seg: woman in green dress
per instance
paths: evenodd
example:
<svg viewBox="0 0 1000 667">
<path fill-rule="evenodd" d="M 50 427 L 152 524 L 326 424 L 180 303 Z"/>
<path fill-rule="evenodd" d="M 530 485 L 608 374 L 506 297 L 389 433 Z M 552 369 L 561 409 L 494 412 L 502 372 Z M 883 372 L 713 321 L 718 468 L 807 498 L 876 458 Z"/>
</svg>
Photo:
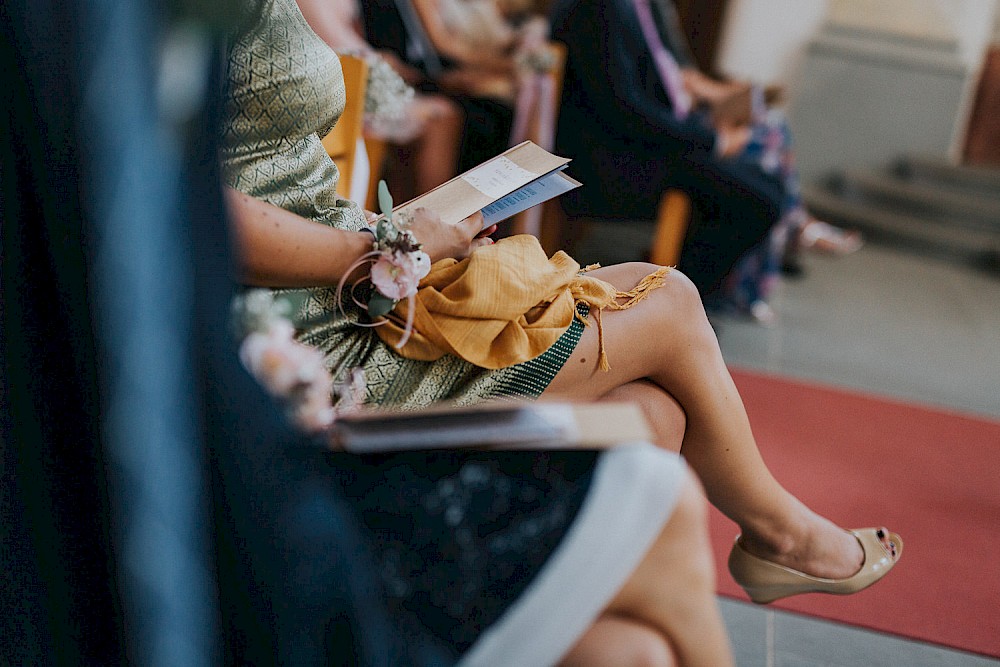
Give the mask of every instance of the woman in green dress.
<svg viewBox="0 0 1000 667">
<path fill-rule="evenodd" d="M 742 402 L 724 362 L 695 286 L 677 271 L 667 273 L 664 284 L 630 309 L 604 312 L 599 326 L 583 327 L 576 318 L 548 351 L 533 360 L 498 370 L 483 369 L 451 355 L 429 362 L 403 358 L 370 329 L 357 326 L 363 314 L 349 306 L 341 316 L 335 287 L 346 275 L 350 281 L 361 277 L 355 262 L 372 248 L 366 211 L 336 195 L 337 170 L 319 142 L 344 109 L 344 87 L 337 56 L 311 31 L 292 0 L 276 0 L 264 20 L 233 44 L 230 57 L 227 119 L 224 131 L 224 156 L 243 282 L 275 288 L 304 287 L 310 292 L 305 314 L 324 317 L 301 335 L 303 340 L 323 350 L 333 371 L 362 366 L 366 372 L 367 403 L 416 409 L 440 401 L 473 403 L 499 397 L 634 400 L 647 409 L 660 445 L 680 451 L 701 479 L 709 500 L 742 528 L 734 548 L 730 566 L 739 583 L 759 601 L 812 590 L 848 594 L 873 583 L 893 565 L 901 552 L 901 539 L 883 529 L 844 530 L 807 507 L 779 484 L 760 457 Z M 446 224 L 431 211 L 417 211 L 410 229 L 432 260 L 463 258 L 492 241 L 480 235 L 481 220 L 478 214 L 456 225 Z M 622 290 L 630 290 L 659 267 L 635 263 L 601 268 L 588 273 Z M 770 567 L 780 567 L 780 588 L 771 588 Z M 602 370 L 599 361 L 605 350 L 612 367 Z"/>
</svg>

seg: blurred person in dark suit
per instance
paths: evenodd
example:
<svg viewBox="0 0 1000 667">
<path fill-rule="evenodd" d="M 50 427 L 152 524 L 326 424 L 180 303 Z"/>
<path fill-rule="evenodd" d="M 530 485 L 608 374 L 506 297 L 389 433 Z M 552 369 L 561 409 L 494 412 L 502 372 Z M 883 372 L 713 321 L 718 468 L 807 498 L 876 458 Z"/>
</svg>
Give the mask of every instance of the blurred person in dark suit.
<svg viewBox="0 0 1000 667">
<path fill-rule="evenodd" d="M 783 195 L 781 180 L 740 157 L 750 138 L 749 128 L 735 124 L 713 125 L 710 118 L 695 109 L 691 94 L 685 89 L 682 70 L 665 45 L 648 0 L 556 0 L 551 15 L 553 39 L 567 44 L 568 56 L 556 147 L 558 152 L 574 159 L 574 174 L 585 185 L 563 198 L 568 214 L 615 219 L 652 219 L 662 194 L 671 187 L 685 191 L 693 201 L 693 222 L 679 267 L 696 283 L 709 307 L 719 297 L 722 281 L 741 256 L 763 239 L 780 217 Z"/>
</svg>

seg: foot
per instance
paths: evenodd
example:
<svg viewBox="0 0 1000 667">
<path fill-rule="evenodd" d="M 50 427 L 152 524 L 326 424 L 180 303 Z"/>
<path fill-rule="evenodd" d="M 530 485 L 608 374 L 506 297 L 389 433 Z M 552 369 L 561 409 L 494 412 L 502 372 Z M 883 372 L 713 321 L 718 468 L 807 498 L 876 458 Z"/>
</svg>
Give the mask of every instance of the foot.
<svg viewBox="0 0 1000 667">
<path fill-rule="evenodd" d="M 816 219 L 811 219 L 802 229 L 799 239 L 799 248 L 832 255 L 844 255 L 852 253 L 860 249 L 864 243 L 861 233 L 856 230 L 846 230 Z"/>
<path fill-rule="evenodd" d="M 822 593 L 840 595 L 849 595 L 865 589 L 879 581 L 893 568 L 902 553 L 902 539 L 883 528 L 862 528 L 849 531 L 864 553 L 863 563 L 856 573 L 843 577 L 818 577 L 757 557 L 746 550 L 739 539 L 733 546 L 728 559 L 728 567 L 733 578 L 744 590 L 752 601 L 759 604 L 766 604 L 786 597 L 807 593 Z"/>
<path fill-rule="evenodd" d="M 749 312 L 751 319 L 759 324 L 768 327 L 772 326 L 776 323 L 777 317 L 776 313 L 770 305 L 763 301 L 756 301 L 750 305 Z"/>
<path fill-rule="evenodd" d="M 804 526 L 798 535 L 787 535 L 777 540 L 765 540 L 745 531 L 739 541 L 745 551 L 760 558 L 812 576 L 828 579 L 844 579 L 857 573 L 864 563 L 865 556 L 863 548 L 854 535 L 821 517 L 815 516 L 811 524 Z M 889 531 L 881 528 L 878 539 L 886 551 L 894 560 L 896 556 L 896 545 L 892 544 Z"/>
</svg>

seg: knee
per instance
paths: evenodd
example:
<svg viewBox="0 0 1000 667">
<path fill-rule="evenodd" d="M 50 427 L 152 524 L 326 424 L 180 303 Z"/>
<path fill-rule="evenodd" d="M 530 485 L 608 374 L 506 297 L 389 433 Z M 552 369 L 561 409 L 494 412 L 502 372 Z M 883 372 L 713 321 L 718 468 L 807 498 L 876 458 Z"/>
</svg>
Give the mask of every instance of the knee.
<svg viewBox="0 0 1000 667">
<path fill-rule="evenodd" d="M 680 452 L 687 426 L 687 420 L 685 411 L 678 401 L 670 394 L 651 382 L 642 382 L 643 392 L 634 392 L 625 398 L 639 405 L 655 432 L 658 445 L 674 452 Z"/>
<path fill-rule="evenodd" d="M 684 273 L 678 269 L 672 268 L 668 274 L 670 280 L 671 288 L 681 298 L 689 302 L 694 305 L 701 306 L 701 297 L 697 285 Z"/>
<path fill-rule="evenodd" d="M 703 322 L 707 325 L 707 317 L 699 288 L 687 275 L 673 267 L 666 276 L 666 282 L 662 288 L 669 299 L 669 311 L 664 314 L 672 318 L 691 324 Z M 688 327 L 689 330 L 700 330 L 700 328 Z"/>
<path fill-rule="evenodd" d="M 632 637 L 626 654 L 622 656 L 622 662 L 616 664 L 626 665 L 633 667 L 672 667 L 677 664 L 674 658 L 674 653 L 665 637 L 650 628 L 641 634 L 637 633 Z"/>
<path fill-rule="evenodd" d="M 666 275 L 666 281 L 663 287 L 674 298 L 700 308 L 701 304 L 700 294 L 695 283 L 682 272 L 676 268 L 671 268 Z M 630 262 L 620 265 L 621 271 L 626 272 L 631 285 L 627 287 L 618 287 L 627 291 L 632 286 L 639 284 L 644 278 L 661 269 L 660 265 L 644 262 Z"/>
<path fill-rule="evenodd" d="M 707 534 L 707 519 L 708 515 L 707 502 L 701 483 L 692 470 L 688 468 L 685 472 L 684 478 L 679 490 L 674 510 L 670 520 L 679 522 L 687 533 L 694 535 Z"/>
<path fill-rule="evenodd" d="M 599 666 L 658 667 L 672 667 L 676 664 L 675 655 L 667 639 L 662 633 L 643 623 L 623 616 L 610 614 L 600 617 L 563 659 L 559 663 L 559 667 L 595 667 Z"/>
</svg>

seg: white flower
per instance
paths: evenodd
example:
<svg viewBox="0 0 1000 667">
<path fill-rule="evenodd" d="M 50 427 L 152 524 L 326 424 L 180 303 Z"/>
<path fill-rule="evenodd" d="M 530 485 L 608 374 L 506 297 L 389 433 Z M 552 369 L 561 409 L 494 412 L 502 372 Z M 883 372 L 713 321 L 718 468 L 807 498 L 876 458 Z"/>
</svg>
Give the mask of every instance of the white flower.
<svg viewBox="0 0 1000 667">
<path fill-rule="evenodd" d="M 249 290 L 234 300 L 233 309 L 234 317 L 241 326 L 239 356 L 244 366 L 269 394 L 281 402 L 294 425 L 307 433 L 316 433 L 331 428 L 339 411 L 353 410 L 363 403 L 366 391 L 363 369 L 357 368 L 348 369 L 346 377 L 335 383 L 325 364 L 325 359 L 320 350 L 297 341 L 295 327 L 289 319 L 292 303 L 283 297 L 276 299 L 273 293 L 267 290 Z M 337 409 L 333 407 L 335 396 L 339 398 Z"/>
<path fill-rule="evenodd" d="M 315 432 L 332 424 L 334 416 L 331 394 L 333 382 L 319 350 L 295 341 L 292 323 L 282 319 L 274 319 L 266 331 L 255 331 L 246 336 L 240 347 L 239 356 L 244 365 L 269 394 L 286 402 L 293 419 L 304 431 Z"/>
</svg>

